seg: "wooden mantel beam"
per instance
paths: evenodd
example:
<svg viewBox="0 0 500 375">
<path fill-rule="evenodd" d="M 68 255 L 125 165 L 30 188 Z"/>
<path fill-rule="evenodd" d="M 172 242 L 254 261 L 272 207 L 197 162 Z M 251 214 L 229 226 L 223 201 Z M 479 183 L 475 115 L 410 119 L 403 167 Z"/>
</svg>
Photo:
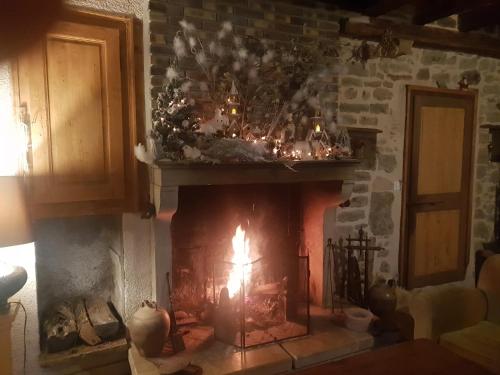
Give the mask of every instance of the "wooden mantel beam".
<svg viewBox="0 0 500 375">
<path fill-rule="evenodd" d="M 341 22 L 340 35 L 357 39 L 379 41 L 385 30 L 391 29 L 395 38 L 414 40 L 415 47 L 468 53 L 491 57 L 500 58 L 500 39 L 480 34 L 466 34 L 449 30 L 437 28 L 403 24 L 397 24 L 392 22 L 379 20 L 374 20 L 370 23 L 353 23 L 346 19 Z"/>
</svg>

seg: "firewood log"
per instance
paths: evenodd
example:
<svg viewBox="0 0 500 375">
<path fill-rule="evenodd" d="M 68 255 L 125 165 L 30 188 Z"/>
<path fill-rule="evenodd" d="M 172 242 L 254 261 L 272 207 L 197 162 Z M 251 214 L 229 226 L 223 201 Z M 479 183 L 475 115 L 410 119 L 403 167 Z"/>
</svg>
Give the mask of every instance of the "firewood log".
<svg viewBox="0 0 500 375">
<path fill-rule="evenodd" d="M 43 323 L 43 327 L 46 337 L 46 341 L 45 341 L 47 352 L 52 353 L 62 351 L 70 348 L 75 345 L 78 338 L 78 333 L 75 315 L 74 314 L 72 305 L 69 301 L 64 301 L 54 306 Z"/>
<path fill-rule="evenodd" d="M 101 343 L 102 342 L 101 338 L 97 335 L 95 330 L 93 326 L 91 325 L 83 299 L 79 299 L 76 304 L 75 309 L 75 313 L 78 329 L 80 339 L 88 345 L 93 346 Z"/>
<path fill-rule="evenodd" d="M 85 300 L 85 305 L 89 319 L 97 335 L 102 339 L 111 339 L 118 333 L 120 326 L 118 319 L 114 315 L 109 307 L 107 302 L 100 298 L 90 298 Z"/>
</svg>

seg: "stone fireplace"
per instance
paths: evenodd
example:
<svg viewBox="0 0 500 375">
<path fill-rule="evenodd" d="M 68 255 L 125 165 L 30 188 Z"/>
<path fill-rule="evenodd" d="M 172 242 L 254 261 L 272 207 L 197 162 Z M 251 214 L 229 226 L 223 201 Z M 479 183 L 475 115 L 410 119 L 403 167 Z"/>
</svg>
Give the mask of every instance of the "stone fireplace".
<svg viewBox="0 0 500 375">
<path fill-rule="evenodd" d="M 153 297 L 163 306 L 169 306 L 166 278 L 168 272 L 172 277 L 172 298 L 180 323 L 210 325 L 216 338 L 239 347 L 248 347 L 309 334 L 309 314 L 310 304 L 322 306 L 328 297 L 326 260 L 324 248 L 327 240 L 324 230 L 327 208 L 335 207 L 349 199 L 354 171 L 358 164 L 357 160 L 299 162 L 288 166 L 281 163 L 220 164 L 212 165 L 191 163 L 187 164 L 161 162 L 153 170 L 154 179 L 152 185 L 157 213 L 153 235 L 154 263 Z"/>
</svg>

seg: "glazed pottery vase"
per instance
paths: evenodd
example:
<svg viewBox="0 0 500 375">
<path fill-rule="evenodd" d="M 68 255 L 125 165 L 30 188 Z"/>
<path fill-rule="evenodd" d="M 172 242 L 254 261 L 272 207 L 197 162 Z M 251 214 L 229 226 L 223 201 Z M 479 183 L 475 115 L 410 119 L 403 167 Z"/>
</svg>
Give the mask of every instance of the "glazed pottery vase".
<svg viewBox="0 0 500 375">
<path fill-rule="evenodd" d="M 158 308 L 156 302 L 144 301 L 141 306 L 134 314 L 127 325 L 129 330 L 131 339 L 141 354 L 146 357 L 152 357 L 160 355 L 164 345 L 165 339 L 168 335 L 170 328 L 170 319 L 169 315 L 165 310 Z"/>
<path fill-rule="evenodd" d="M 393 313 L 396 309 L 397 301 L 396 292 L 393 280 L 391 280 L 386 284 L 385 280 L 374 284 L 370 289 L 368 293 L 368 305 L 371 312 L 380 318 L 383 319 L 387 317 Z"/>
</svg>

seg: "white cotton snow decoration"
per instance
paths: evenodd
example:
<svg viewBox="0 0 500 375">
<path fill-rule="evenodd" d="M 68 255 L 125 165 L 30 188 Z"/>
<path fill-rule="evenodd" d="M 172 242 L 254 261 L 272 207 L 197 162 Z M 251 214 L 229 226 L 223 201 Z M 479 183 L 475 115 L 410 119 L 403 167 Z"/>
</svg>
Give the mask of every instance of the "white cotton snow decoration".
<svg viewBox="0 0 500 375">
<path fill-rule="evenodd" d="M 177 57 L 181 58 L 187 56 L 187 53 L 186 46 L 183 40 L 178 36 L 177 35 L 174 39 L 173 44 L 174 51 Z"/>
<path fill-rule="evenodd" d="M 196 29 L 197 28 L 193 25 L 195 24 L 190 23 L 187 21 L 183 19 L 184 20 L 179 21 L 180 26 L 186 31 L 189 32 L 194 32 Z"/>
<path fill-rule="evenodd" d="M 270 50 L 269 49 L 262 57 L 262 62 L 266 64 L 272 61 L 275 55 L 274 51 Z"/>
<path fill-rule="evenodd" d="M 230 21 L 226 21 L 222 23 L 222 30 L 226 31 L 227 32 L 231 32 L 233 29 L 232 23 Z"/>
<path fill-rule="evenodd" d="M 240 59 L 246 59 L 248 56 L 248 50 L 244 48 L 242 48 L 238 50 L 238 55 Z"/>
<path fill-rule="evenodd" d="M 188 40 L 190 47 L 193 48 L 196 46 L 197 42 L 195 38 L 193 37 L 189 37 Z"/>
<path fill-rule="evenodd" d="M 196 54 L 195 57 L 196 60 L 199 65 L 203 66 L 207 63 L 207 59 L 205 54 L 204 52 L 200 52 Z"/>
<path fill-rule="evenodd" d="M 145 146 L 141 143 L 137 144 L 139 145 L 134 146 L 134 153 L 136 158 L 140 161 L 146 164 L 151 165 L 154 163 L 154 156 L 152 152 L 147 152 Z"/>
<path fill-rule="evenodd" d="M 201 156 L 201 152 L 199 149 L 195 147 L 191 147 L 187 145 L 186 145 L 182 148 L 184 156 L 184 157 L 189 160 L 195 160 L 200 158 Z"/>
<path fill-rule="evenodd" d="M 187 81 L 183 83 L 180 88 L 183 93 L 185 93 L 189 92 L 190 89 L 192 85 L 192 83 L 191 81 Z"/>
<path fill-rule="evenodd" d="M 229 120 L 227 116 L 222 114 L 222 112 L 220 109 L 216 109 L 213 118 L 205 122 L 200 124 L 199 131 L 204 134 L 208 135 L 217 133 L 217 131 L 222 131 L 224 127 L 229 125 Z"/>
<path fill-rule="evenodd" d="M 168 67 L 166 73 L 166 77 L 169 82 L 173 81 L 174 79 L 178 78 L 178 74 L 176 70 L 172 67 Z"/>
</svg>

